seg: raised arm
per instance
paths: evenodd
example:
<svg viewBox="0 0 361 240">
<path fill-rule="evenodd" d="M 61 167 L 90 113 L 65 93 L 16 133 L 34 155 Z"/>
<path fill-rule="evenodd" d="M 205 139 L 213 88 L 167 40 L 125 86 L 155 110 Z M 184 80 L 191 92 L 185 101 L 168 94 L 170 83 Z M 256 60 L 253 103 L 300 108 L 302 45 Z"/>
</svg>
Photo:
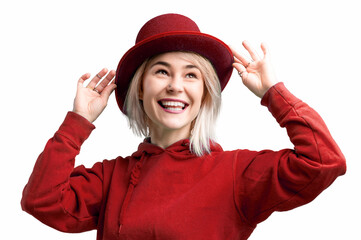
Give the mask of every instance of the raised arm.
<svg viewBox="0 0 361 240">
<path fill-rule="evenodd" d="M 234 66 L 241 74 L 245 85 L 258 96 L 262 98 L 261 103 L 268 108 L 279 124 L 286 129 L 291 141 L 294 145 L 294 149 L 286 149 L 279 151 L 266 150 L 261 152 L 245 151 L 238 151 L 234 159 L 235 201 L 244 220 L 249 222 L 252 226 L 266 219 L 272 212 L 289 210 L 307 203 L 311 201 L 334 181 L 340 175 L 344 174 L 346 170 L 345 158 L 332 137 L 326 125 L 318 113 L 287 90 L 283 83 L 278 84 L 269 61 L 267 49 L 263 43 L 262 48 L 265 56 L 261 59 L 248 44 L 244 43 L 245 48 L 249 51 L 253 61 L 249 64 L 244 56 L 234 51 L 236 62 Z"/>
<path fill-rule="evenodd" d="M 109 83 L 114 76 L 114 72 L 109 73 L 105 79 L 98 84 L 98 92 L 94 91 L 95 84 L 107 73 L 106 69 L 103 69 L 88 85 L 87 87 L 83 87 L 83 81 L 89 78 L 89 74 L 83 75 L 78 82 L 78 86 L 77 95 L 74 102 L 74 111 L 68 113 L 63 123 L 53 137 L 47 143 L 43 152 L 39 155 L 29 180 L 23 191 L 23 195 L 21 203 L 23 209 L 44 223 L 61 231 L 70 232 L 78 232 L 90 230 L 96 228 L 100 208 L 103 197 L 103 179 L 104 163 L 97 163 L 90 169 L 80 166 L 74 169 L 75 158 L 79 153 L 81 146 L 95 127 L 91 122 L 95 120 L 104 109 L 108 98 L 114 86 Z"/>
</svg>

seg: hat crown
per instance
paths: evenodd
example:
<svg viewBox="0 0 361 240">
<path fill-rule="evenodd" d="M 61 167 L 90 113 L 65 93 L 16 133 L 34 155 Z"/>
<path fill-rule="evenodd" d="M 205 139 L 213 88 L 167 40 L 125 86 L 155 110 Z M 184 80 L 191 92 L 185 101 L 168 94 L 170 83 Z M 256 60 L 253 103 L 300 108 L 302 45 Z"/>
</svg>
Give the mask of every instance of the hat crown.
<svg viewBox="0 0 361 240">
<path fill-rule="evenodd" d="M 187 32 L 191 31 L 196 32 L 200 32 L 200 31 L 197 25 L 194 21 L 187 17 L 179 14 L 165 14 L 156 17 L 150 20 L 146 23 L 142 27 L 139 32 L 136 39 L 136 43 L 148 38 L 161 34 L 169 32 L 176 32 L 183 31 Z"/>
</svg>

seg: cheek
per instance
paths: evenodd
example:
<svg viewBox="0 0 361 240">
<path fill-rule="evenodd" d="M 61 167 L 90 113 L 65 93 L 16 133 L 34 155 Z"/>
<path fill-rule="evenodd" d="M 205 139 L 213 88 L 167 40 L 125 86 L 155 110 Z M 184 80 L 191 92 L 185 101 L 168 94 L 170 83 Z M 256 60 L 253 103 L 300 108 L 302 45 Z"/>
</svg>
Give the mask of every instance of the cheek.
<svg viewBox="0 0 361 240">
<path fill-rule="evenodd" d="M 142 85 L 142 97 L 144 110 L 148 116 L 149 117 L 151 117 L 152 116 L 157 103 L 154 100 L 159 92 L 160 91 L 159 84 L 157 85 L 153 79 L 151 78 L 144 78 Z"/>
<path fill-rule="evenodd" d="M 194 104 L 197 104 L 198 107 L 200 107 L 204 98 L 205 93 L 204 92 L 204 87 L 202 83 L 201 85 L 197 86 L 199 87 L 193 88 L 192 93 L 194 97 L 195 95 L 194 100 Z"/>
<path fill-rule="evenodd" d="M 149 79 L 145 78 L 142 83 L 142 91 L 141 95 L 143 98 L 143 100 L 148 98 L 153 95 L 153 85 Z"/>
<path fill-rule="evenodd" d="M 142 83 L 143 95 L 153 95 L 160 92 L 161 91 L 165 88 L 165 83 L 158 79 L 154 77 L 145 76 Z"/>
</svg>

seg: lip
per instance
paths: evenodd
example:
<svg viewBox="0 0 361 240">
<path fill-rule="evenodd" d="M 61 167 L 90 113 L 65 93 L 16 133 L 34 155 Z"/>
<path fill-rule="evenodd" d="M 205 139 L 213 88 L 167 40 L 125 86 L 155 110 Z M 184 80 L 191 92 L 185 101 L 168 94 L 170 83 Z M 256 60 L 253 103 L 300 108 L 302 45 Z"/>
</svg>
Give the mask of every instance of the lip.
<svg viewBox="0 0 361 240">
<path fill-rule="evenodd" d="M 189 105 L 190 104 L 185 101 L 180 99 L 167 98 L 163 98 L 163 99 L 158 100 L 158 104 L 164 111 L 169 113 L 178 114 L 182 113 L 187 109 Z M 182 103 L 186 106 L 181 110 L 177 110 L 177 111 L 164 108 L 161 104 L 162 103 L 159 103 L 163 101 L 182 102 L 180 103 Z"/>
</svg>

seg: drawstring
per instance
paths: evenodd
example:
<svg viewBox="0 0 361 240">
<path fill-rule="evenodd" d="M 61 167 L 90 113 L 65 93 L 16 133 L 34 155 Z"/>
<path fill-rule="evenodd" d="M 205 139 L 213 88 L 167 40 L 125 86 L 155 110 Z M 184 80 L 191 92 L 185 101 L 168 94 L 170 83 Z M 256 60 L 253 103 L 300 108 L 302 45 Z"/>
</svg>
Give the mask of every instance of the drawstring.
<svg viewBox="0 0 361 240">
<path fill-rule="evenodd" d="M 120 225 L 119 226 L 119 230 L 118 232 L 120 233 L 122 228 L 124 219 L 128 205 L 132 196 L 134 189 L 138 183 L 140 175 L 140 171 L 144 161 L 144 157 L 146 153 L 147 152 L 143 152 L 141 157 L 140 159 L 135 165 L 131 173 L 130 180 L 130 184 L 129 184 L 121 210 L 119 220 Z"/>
</svg>

